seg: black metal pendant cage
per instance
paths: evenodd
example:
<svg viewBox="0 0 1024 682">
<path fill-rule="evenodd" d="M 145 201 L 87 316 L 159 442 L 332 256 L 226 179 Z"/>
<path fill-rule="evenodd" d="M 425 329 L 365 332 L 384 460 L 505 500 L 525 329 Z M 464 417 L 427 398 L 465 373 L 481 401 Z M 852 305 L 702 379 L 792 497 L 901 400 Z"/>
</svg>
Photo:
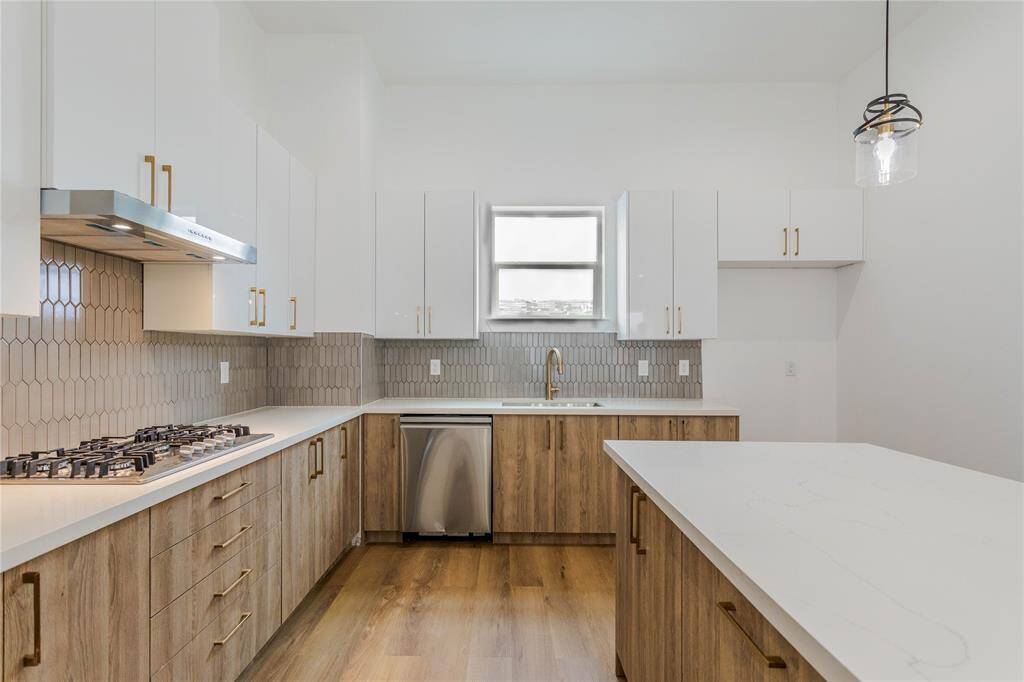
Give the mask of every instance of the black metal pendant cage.
<svg viewBox="0 0 1024 682">
<path fill-rule="evenodd" d="M 908 95 L 901 93 L 891 93 L 871 100 L 867 105 L 863 113 L 863 123 L 853 130 L 855 140 L 860 137 L 863 133 L 880 129 L 891 133 L 893 137 L 901 138 L 915 131 L 923 125 L 923 117 L 921 112 L 918 108 L 911 104 Z"/>
</svg>

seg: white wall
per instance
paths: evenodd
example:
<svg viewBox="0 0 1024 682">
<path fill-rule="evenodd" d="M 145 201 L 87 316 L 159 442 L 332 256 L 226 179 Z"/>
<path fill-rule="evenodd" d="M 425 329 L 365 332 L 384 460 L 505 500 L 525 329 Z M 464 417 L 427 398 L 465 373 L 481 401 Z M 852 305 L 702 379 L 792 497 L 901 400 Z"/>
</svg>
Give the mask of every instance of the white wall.
<svg viewBox="0 0 1024 682">
<path fill-rule="evenodd" d="M 841 440 L 867 441 L 980 470 L 1024 480 L 1024 438 L 1022 434 L 1022 195 L 1022 7 L 1020 3 L 938 3 L 893 39 L 891 67 L 892 90 L 907 93 L 924 112 L 918 177 L 906 184 L 869 191 L 866 198 L 867 263 L 840 271 L 838 281 L 838 435 Z M 853 163 L 849 135 L 867 99 L 881 94 L 881 55 L 876 55 L 845 78 L 840 87 L 840 144 L 842 166 L 852 175 Z"/>
<path fill-rule="evenodd" d="M 581 204 L 606 206 L 607 310 L 615 314 L 614 204 L 619 194 L 626 189 L 759 186 L 798 187 L 833 186 L 837 176 L 835 133 L 837 94 L 835 84 L 777 84 L 436 87 L 428 86 L 386 86 L 377 180 L 380 188 L 475 188 L 481 207 L 481 316 L 483 329 L 524 329 L 523 323 L 486 323 L 489 301 L 487 204 Z M 835 435 L 834 271 L 762 271 L 720 272 L 720 341 L 706 342 L 703 363 L 705 396 L 743 408 L 744 439 L 831 440 Z M 568 329 L 615 329 L 611 322 L 595 325 L 577 322 Z M 784 377 L 785 359 L 797 362 L 799 377 Z"/>
<path fill-rule="evenodd" d="M 373 166 L 379 80 L 362 38 L 355 35 L 270 35 L 266 39 L 267 130 L 317 175 L 316 302 L 316 330 L 373 332 Z"/>
</svg>

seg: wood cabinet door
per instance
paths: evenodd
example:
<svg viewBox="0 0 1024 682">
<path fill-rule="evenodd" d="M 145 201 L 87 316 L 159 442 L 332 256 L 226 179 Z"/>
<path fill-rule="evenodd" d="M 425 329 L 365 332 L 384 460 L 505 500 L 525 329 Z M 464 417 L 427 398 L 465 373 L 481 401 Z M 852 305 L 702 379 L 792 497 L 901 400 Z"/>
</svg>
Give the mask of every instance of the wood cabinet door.
<svg viewBox="0 0 1024 682">
<path fill-rule="evenodd" d="M 611 502 L 614 492 L 616 465 L 603 450 L 603 441 L 618 438 L 618 421 L 616 417 L 582 416 L 573 415 L 557 418 L 557 441 L 555 453 L 555 531 L 563 533 L 614 533 L 614 511 Z"/>
<path fill-rule="evenodd" d="M 282 453 L 282 615 L 286 618 L 305 596 L 317 580 L 317 543 L 316 532 L 317 492 L 315 439 L 293 445 Z"/>
<path fill-rule="evenodd" d="M 360 514 L 360 421 L 358 417 L 345 423 L 341 426 L 342 438 L 342 451 L 341 456 L 343 463 L 342 505 L 343 552 L 349 547 L 354 536 L 359 533 L 361 525 Z"/>
<path fill-rule="evenodd" d="M 681 539 L 678 530 L 669 518 L 645 495 L 639 493 L 635 509 L 638 547 L 641 553 L 638 558 L 639 576 L 638 603 L 640 643 L 639 655 L 640 680 L 677 680 L 681 678 L 681 648 L 680 641 L 681 615 Z"/>
<path fill-rule="evenodd" d="M 728 416 L 688 416 L 678 418 L 678 424 L 676 431 L 680 440 L 710 441 L 739 441 L 738 417 Z"/>
<path fill-rule="evenodd" d="M 638 608 L 639 590 L 636 548 L 632 540 L 634 529 L 633 520 L 634 506 L 633 483 L 626 474 L 616 467 L 615 492 L 614 498 L 615 516 L 616 613 L 615 618 L 615 643 L 617 663 L 625 677 L 632 680 L 642 679 L 639 668 L 639 617 Z"/>
<path fill-rule="evenodd" d="M 320 468 L 322 472 L 316 481 L 319 506 L 316 512 L 317 526 L 317 577 L 322 576 L 331 566 L 341 553 L 344 542 L 343 512 L 344 496 L 344 472 L 345 464 L 341 457 L 343 450 L 341 426 L 337 426 L 320 435 L 321 458 Z"/>
<path fill-rule="evenodd" d="M 677 417 L 634 415 L 632 416 L 619 416 L 619 429 L 618 438 L 625 440 L 675 440 L 677 436 Z"/>
<path fill-rule="evenodd" d="M 555 532 L 555 504 L 554 417 L 541 416 L 495 415 L 493 424 L 493 532 Z"/>
<path fill-rule="evenodd" d="M 149 675 L 149 514 L 146 510 L 7 571 L 3 575 L 3 642 L 4 680 L 43 680 L 66 679 L 91 680 L 147 680 Z M 26 665 L 25 658 L 38 652 L 38 665 Z"/>
<path fill-rule="evenodd" d="M 399 450 L 399 415 L 368 414 L 363 416 L 363 526 L 366 531 L 400 531 L 402 526 L 400 500 L 401 478 Z"/>
</svg>

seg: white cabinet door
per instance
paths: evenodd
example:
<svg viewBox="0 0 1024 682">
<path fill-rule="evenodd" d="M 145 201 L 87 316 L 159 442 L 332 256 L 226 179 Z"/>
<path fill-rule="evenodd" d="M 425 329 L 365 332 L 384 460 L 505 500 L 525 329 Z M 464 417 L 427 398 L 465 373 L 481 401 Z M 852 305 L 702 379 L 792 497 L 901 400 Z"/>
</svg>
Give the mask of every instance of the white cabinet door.
<svg viewBox="0 0 1024 682">
<path fill-rule="evenodd" d="M 47 8 L 47 92 L 43 179 L 44 186 L 66 189 L 113 189 L 147 201 L 151 198 L 151 166 L 144 161 L 145 155 L 155 155 L 155 65 L 154 54 L 155 6 L 153 2 L 51 2 Z"/>
<path fill-rule="evenodd" d="M 315 268 L 314 260 L 316 211 L 316 181 L 314 175 L 293 157 L 291 161 L 290 182 L 289 257 L 289 291 L 290 317 L 289 331 L 296 335 L 312 336 L 314 328 L 314 302 Z"/>
<path fill-rule="evenodd" d="M 620 328 L 628 339 L 672 339 L 671 315 L 673 290 L 673 222 L 672 191 L 631 191 L 619 202 L 618 229 L 625 230 L 620 241 L 626 248 L 625 258 L 620 260 L 620 267 L 627 267 L 624 280 L 627 291 L 623 312 L 626 319 L 620 320 Z"/>
<path fill-rule="evenodd" d="M 40 262 L 40 144 L 41 140 L 42 8 L 39 2 L 2 2 L 0 6 L 0 51 L 0 82 L 4 86 L 0 104 L 0 149 L 2 186 L 0 190 L 0 314 L 38 316 L 40 312 L 39 270 Z"/>
<path fill-rule="evenodd" d="M 156 5 L 156 109 L 156 156 L 158 164 L 157 205 L 174 213 L 205 225 L 216 215 L 213 205 L 217 198 L 216 132 L 218 122 L 217 89 L 218 85 L 220 36 L 219 11 L 212 2 L 187 2 L 160 0 Z"/>
<path fill-rule="evenodd" d="M 814 190 L 792 190 L 791 195 L 791 233 L 792 259 L 802 261 L 832 261 L 849 262 L 863 260 L 863 192 L 857 189 L 818 189 Z"/>
<path fill-rule="evenodd" d="M 376 338 L 422 338 L 424 334 L 423 314 L 424 298 L 424 192 L 389 191 L 377 194 L 376 254 L 375 265 L 376 299 Z"/>
<path fill-rule="evenodd" d="M 475 194 L 471 191 L 430 191 L 425 194 L 425 336 L 429 338 L 448 339 L 477 338 L 477 282 L 476 271 L 477 255 L 476 212 Z"/>
<path fill-rule="evenodd" d="M 717 336 L 718 283 L 717 200 L 716 191 L 676 191 L 674 195 L 673 220 L 674 284 L 673 337 L 677 339 L 696 339 L 713 338 Z"/>
<path fill-rule="evenodd" d="M 261 332 L 271 334 L 286 334 L 291 320 L 291 309 L 288 290 L 289 242 L 290 154 L 263 129 L 259 129 L 257 152 L 257 286 L 259 290 L 258 306 Z"/>
<path fill-rule="evenodd" d="M 792 230 L 788 230 L 789 224 L 789 191 L 784 189 L 742 191 L 722 190 L 718 193 L 718 218 L 719 260 L 725 262 L 757 261 L 761 262 L 788 261 L 794 242 Z"/>
<path fill-rule="evenodd" d="M 216 156 L 217 181 L 215 185 L 218 195 L 208 226 L 226 235 L 257 247 L 257 260 L 264 253 L 257 244 L 257 125 L 225 96 L 218 99 L 218 121 L 215 150 Z M 213 310 L 213 329 L 229 332 L 250 333 L 258 332 L 256 278 L 256 265 L 225 264 L 212 266 Z"/>
</svg>

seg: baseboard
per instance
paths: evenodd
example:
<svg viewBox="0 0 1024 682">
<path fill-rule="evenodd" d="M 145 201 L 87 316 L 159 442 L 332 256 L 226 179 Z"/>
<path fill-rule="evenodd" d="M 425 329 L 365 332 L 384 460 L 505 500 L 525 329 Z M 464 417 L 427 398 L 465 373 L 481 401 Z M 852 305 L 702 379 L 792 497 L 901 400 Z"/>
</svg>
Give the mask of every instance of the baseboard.
<svg viewBox="0 0 1024 682">
<path fill-rule="evenodd" d="M 494 532 L 493 537 L 493 544 L 527 544 L 550 545 L 615 545 L 615 533 L 502 533 Z"/>
</svg>

